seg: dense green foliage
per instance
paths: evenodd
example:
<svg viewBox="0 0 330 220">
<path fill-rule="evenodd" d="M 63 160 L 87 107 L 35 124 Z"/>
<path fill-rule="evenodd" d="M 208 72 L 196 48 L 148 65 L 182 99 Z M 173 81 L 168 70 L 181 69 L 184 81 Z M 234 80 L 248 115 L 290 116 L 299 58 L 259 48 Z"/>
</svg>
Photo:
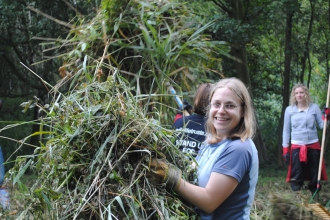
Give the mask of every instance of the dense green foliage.
<svg viewBox="0 0 330 220">
<path fill-rule="evenodd" d="M 281 123 L 283 119 L 281 113 L 288 103 L 283 103 L 283 97 L 289 97 L 288 91 L 295 82 L 303 82 L 308 84 L 315 102 L 321 107 L 325 105 L 328 83 L 329 69 L 329 3 L 318 0 L 236 1 L 215 0 L 207 1 L 177 1 L 173 4 L 182 4 L 182 9 L 176 8 L 168 11 L 165 23 L 159 23 L 160 14 L 149 7 L 149 1 L 145 1 L 143 18 L 132 8 L 128 11 L 128 1 L 54 1 L 51 6 L 44 1 L 34 1 L 24 0 L 16 1 L 0 0 L 1 15 L 0 30 L 1 35 L 0 48 L 1 69 L 0 74 L 0 98 L 6 102 L 0 113 L 1 120 L 10 121 L 12 116 L 21 114 L 21 110 L 14 99 L 31 100 L 35 95 L 45 103 L 50 102 L 48 94 L 51 88 L 45 85 L 36 75 L 53 85 L 61 79 L 58 70 L 69 55 L 73 59 L 69 62 L 83 62 L 86 51 L 93 51 L 95 57 L 99 57 L 103 52 L 98 45 L 104 45 L 104 28 L 116 41 L 111 43 L 108 49 L 112 51 L 111 56 L 105 58 L 115 67 L 126 71 L 126 77 L 137 94 L 166 93 L 166 86 L 161 82 L 168 81 L 172 82 L 179 94 L 191 101 L 194 90 L 199 82 L 212 82 L 223 76 L 240 76 L 238 64 L 231 56 L 224 55 L 224 42 L 212 49 L 204 57 L 199 55 L 205 46 L 200 44 L 200 38 L 187 38 L 190 30 L 194 25 L 210 41 L 227 42 L 231 47 L 230 55 L 234 56 L 238 49 L 242 49 L 246 56 L 245 64 L 248 68 L 247 83 L 251 88 L 258 117 L 259 127 L 262 132 L 263 141 L 267 149 L 268 162 L 276 161 L 281 143 Z M 174 108 L 162 116 L 163 123 L 170 126 L 176 105 L 170 96 L 156 97 L 153 108 L 162 107 L 156 103 L 167 103 Z M 288 13 L 292 14 L 291 48 L 289 52 L 285 49 L 288 24 L 286 20 Z M 7 157 L 17 148 L 17 141 L 2 140 L 1 144 Z M 99 12 L 97 8 L 102 5 L 105 11 L 105 18 L 112 21 L 102 28 L 102 22 L 91 22 Z M 29 121 L 38 117 L 38 111 L 20 116 L 22 120 Z M 26 133 L 37 130 L 39 126 L 28 125 L 21 128 Z M 189 59 L 173 57 L 173 51 L 189 54 Z M 14 140 L 22 139 L 12 130 L 5 134 Z M 290 73 L 285 72 L 284 64 L 290 56 Z M 180 22 L 172 18 L 174 12 L 182 14 Z M 289 86 L 284 85 L 284 77 L 289 74 Z M 85 34 L 72 27 L 85 27 Z M 39 141 L 33 137 L 29 141 L 35 145 Z M 175 44 L 189 40 L 180 48 Z M 191 15 L 184 12 L 186 7 L 191 9 Z M 27 153 L 34 149 L 26 146 Z M 71 51 L 78 44 L 78 50 Z M 1 129 L 7 123 L 0 123 Z M 328 159 L 328 152 L 324 155 Z M 166 57 L 166 62 L 161 61 Z"/>
<path fill-rule="evenodd" d="M 76 1 L 75 7 L 69 7 L 66 1 L 53 1 L 50 8 L 49 2 L 41 0 L 34 1 L 24 0 L 15 1 L 1 0 L 0 3 L 0 75 L 0 98 L 4 103 L 0 113 L 0 120 L 5 122 L 0 122 L 0 129 L 15 122 L 19 121 L 23 122 L 37 119 L 40 115 L 37 108 L 32 108 L 28 111 L 22 114 L 22 109 L 19 105 L 23 102 L 33 100 L 37 97 L 44 103 L 49 102 L 49 98 L 48 94 L 51 88 L 39 78 L 54 86 L 60 78 L 58 70 L 62 63 L 60 59 L 55 59 L 61 50 L 61 39 L 65 39 L 70 29 L 61 25 L 55 21 L 55 18 L 69 24 L 76 22 L 79 15 L 77 8 L 82 13 L 92 16 L 95 11 L 93 11 L 94 4 L 86 1 Z M 2 130 L 0 136 L 9 137 L 10 139 L 2 138 L 0 144 L 3 148 L 5 158 L 10 160 L 6 165 L 7 170 L 13 166 L 12 160 L 18 155 L 25 155 L 33 152 L 34 148 L 27 144 L 22 148 L 18 149 L 20 140 L 39 129 L 39 125 L 30 123 L 8 130 Z M 38 145 L 38 138 L 33 136 L 24 141 L 29 144 Z M 52 17 L 45 17 L 41 14 L 31 10 L 36 9 Z"/>
</svg>

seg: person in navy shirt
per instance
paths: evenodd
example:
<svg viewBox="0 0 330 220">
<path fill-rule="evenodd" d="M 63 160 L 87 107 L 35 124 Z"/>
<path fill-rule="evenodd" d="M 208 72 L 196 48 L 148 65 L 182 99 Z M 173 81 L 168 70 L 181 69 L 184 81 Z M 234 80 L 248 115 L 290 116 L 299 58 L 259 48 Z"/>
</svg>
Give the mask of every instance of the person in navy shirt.
<svg viewBox="0 0 330 220">
<path fill-rule="evenodd" d="M 196 156 L 200 148 L 202 143 L 205 139 L 205 125 L 206 119 L 205 117 L 206 113 L 206 109 L 209 103 L 209 96 L 212 84 L 208 83 L 202 83 L 197 89 L 194 97 L 193 108 L 193 114 L 179 118 L 174 122 L 173 126 L 176 131 L 177 137 L 175 144 L 179 149 L 185 153 L 191 154 L 192 156 Z"/>
</svg>

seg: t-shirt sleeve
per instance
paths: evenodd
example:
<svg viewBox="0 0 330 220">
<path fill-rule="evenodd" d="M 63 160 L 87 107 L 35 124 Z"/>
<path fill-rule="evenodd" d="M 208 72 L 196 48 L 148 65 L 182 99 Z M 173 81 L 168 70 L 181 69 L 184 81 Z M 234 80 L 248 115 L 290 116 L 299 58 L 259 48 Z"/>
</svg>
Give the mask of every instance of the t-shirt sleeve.
<svg viewBox="0 0 330 220">
<path fill-rule="evenodd" d="M 216 162 L 211 172 L 215 172 L 230 176 L 236 179 L 239 183 L 245 175 L 250 171 L 252 160 L 252 147 L 248 140 L 243 142 L 239 140 L 235 140 L 226 147 Z"/>
</svg>

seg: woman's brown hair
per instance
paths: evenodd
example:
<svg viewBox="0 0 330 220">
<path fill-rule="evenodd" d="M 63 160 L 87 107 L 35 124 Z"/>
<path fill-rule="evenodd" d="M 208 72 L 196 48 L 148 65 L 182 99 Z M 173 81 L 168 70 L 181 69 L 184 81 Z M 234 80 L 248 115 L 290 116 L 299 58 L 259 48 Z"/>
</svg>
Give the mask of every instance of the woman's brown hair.
<svg viewBox="0 0 330 220">
<path fill-rule="evenodd" d="M 197 89 L 194 97 L 193 112 L 197 114 L 204 115 L 205 117 L 207 109 L 207 108 L 209 104 L 209 97 L 212 86 L 212 84 L 208 83 L 204 83 L 200 85 L 199 86 Z"/>
</svg>

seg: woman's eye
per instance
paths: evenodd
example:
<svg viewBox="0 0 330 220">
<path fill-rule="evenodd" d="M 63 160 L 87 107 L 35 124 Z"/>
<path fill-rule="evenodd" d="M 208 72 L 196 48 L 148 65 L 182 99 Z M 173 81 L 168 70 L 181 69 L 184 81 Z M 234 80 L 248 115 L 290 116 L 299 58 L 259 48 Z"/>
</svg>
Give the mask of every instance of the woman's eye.
<svg viewBox="0 0 330 220">
<path fill-rule="evenodd" d="M 236 107 L 235 105 L 231 104 L 227 104 L 226 103 L 225 108 L 230 109 L 232 109 Z"/>
</svg>

